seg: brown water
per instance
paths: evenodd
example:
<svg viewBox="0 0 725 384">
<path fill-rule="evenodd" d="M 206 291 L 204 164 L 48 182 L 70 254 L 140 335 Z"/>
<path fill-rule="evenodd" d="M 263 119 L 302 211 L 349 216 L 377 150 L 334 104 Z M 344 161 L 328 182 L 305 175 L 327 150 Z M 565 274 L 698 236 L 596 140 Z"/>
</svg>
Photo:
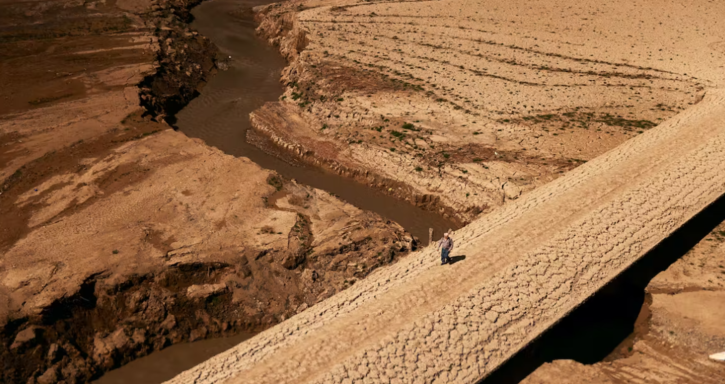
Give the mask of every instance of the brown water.
<svg viewBox="0 0 725 384">
<path fill-rule="evenodd" d="M 133 361 L 122 367 L 107 373 L 99 379 L 92 383 L 96 384 L 158 384 L 171 379 L 185 370 L 189 369 L 218 354 L 248 339 L 254 335 L 245 333 L 231 337 L 205 340 L 189 343 L 177 344 Z"/>
<path fill-rule="evenodd" d="M 441 216 L 388 196 L 377 190 L 341 176 L 312 167 L 292 165 L 257 148 L 246 141 L 246 131 L 250 128 L 249 113 L 258 108 L 265 102 L 278 100 L 283 92 L 283 87 L 280 83 L 280 74 L 286 63 L 277 50 L 255 35 L 255 24 L 248 10 L 253 6 L 268 3 L 268 0 L 212 0 L 199 5 L 193 12 L 195 19 L 191 26 L 212 40 L 226 57 L 231 56 L 230 68 L 215 75 L 202 91 L 200 96 L 195 99 L 176 116 L 179 129 L 190 137 L 199 138 L 228 154 L 247 157 L 261 166 L 276 171 L 284 177 L 333 193 L 354 206 L 377 213 L 400 224 L 408 231 L 422 240 L 428 238 L 428 228 L 433 228 L 438 236 L 448 229 L 458 227 Z"/>
</svg>

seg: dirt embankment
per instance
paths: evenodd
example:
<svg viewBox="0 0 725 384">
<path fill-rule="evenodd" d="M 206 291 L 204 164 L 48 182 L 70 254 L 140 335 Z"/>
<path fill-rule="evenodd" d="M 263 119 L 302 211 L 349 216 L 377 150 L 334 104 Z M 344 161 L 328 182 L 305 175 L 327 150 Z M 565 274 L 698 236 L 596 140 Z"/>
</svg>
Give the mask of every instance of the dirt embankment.
<svg viewBox="0 0 725 384">
<path fill-rule="evenodd" d="M 685 45 L 674 31 L 682 17 L 697 23 L 698 12 L 707 13 L 709 4 L 699 4 L 685 14 L 668 8 L 671 19 L 652 17 L 649 8 L 632 5 L 622 8 L 589 4 L 540 9 L 548 18 L 565 21 L 546 23 L 525 4 L 500 2 L 472 7 L 456 1 L 429 3 L 410 2 L 292 1 L 257 9 L 261 32 L 291 62 L 282 75 L 288 89 L 279 102 L 269 103 L 251 115 L 255 130 L 249 139 L 268 150 L 338 172 L 420 206 L 439 211 L 464 223 L 557 177 L 634 136 L 639 135 L 701 100 L 705 88 L 723 80 L 716 70 L 723 52 L 709 45 L 720 34 L 715 20 L 707 19 L 704 33 L 688 28 L 686 32 L 696 44 Z M 622 28 L 617 19 L 639 17 L 643 23 Z"/>
<path fill-rule="evenodd" d="M 162 119 L 172 125 L 175 123 L 175 115 L 197 95 L 216 70 L 218 50 L 209 39 L 190 29 L 188 23 L 193 19 L 189 11 L 204 0 L 169 0 L 152 12 L 155 28 L 154 34 L 158 39 L 157 63 L 158 67 L 155 73 L 146 77 L 140 85 L 141 91 L 141 105 L 158 119 Z"/>
<path fill-rule="evenodd" d="M 5 381 L 82 382 L 128 361 L 174 343 L 249 330 L 261 330 L 288 317 L 349 286 L 379 267 L 391 263 L 414 247 L 411 237 L 400 227 L 337 200 L 324 192 L 285 181 L 247 161 L 222 154 L 170 130 L 142 138 L 135 137 L 101 155 L 80 144 L 67 150 L 65 168 L 27 188 L 21 179 L 5 193 L 27 213 L 28 233 L 4 251 L 2 261 L 2 299 L 7 310 L 1 342 L 6 346 L 1 355 Z M 84 169 L 77 172 L 75 159 L 83 162 Z M 43 166 L 44 157 L 32 165 Z"/>
<path fill-rule="evenodd" d="M 0 72 L 2 83 L 0 110 L 0 343 L 1 381 L 16 383 L 82 383 L 137 357 L 178 342 L 268 327 L 351 285 L 379 267 L 393 262 L 416 246 L 401 226 L 349 205 L 324 192 L 283 180 L 246 159 L 230 157 L 170 129 L 165 122 L 199 90 L 214 71 L 216 48 L 185 25 L 192 3 L 121 0 L 113 3 L 91 2 L 3 3 Z"/>
</svg>

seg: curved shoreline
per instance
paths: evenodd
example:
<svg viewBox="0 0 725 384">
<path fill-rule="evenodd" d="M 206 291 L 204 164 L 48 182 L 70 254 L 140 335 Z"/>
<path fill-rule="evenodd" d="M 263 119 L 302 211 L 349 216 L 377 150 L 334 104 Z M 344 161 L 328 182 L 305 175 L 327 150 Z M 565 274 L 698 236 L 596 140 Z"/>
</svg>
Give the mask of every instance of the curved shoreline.
<svg viewBox="0 0 725 384">
<path fill-rule="evenodd" d="M 255 21 L 247 9 L 257 2 L 245 3 L 218 1 L 214 3 L 206 3 L 193 11 L 197 16 L 192 26 L 219 46 L 221 56 L 226 58 L 225 70 L 219 71 L 207 83 L 203 91 L 184 109 L 177 114 L 177 127 L 188 136 L 202 139 L 208 145 L 214 146 L 231 155 L 248 158 L 265 169 L 273 170 L 285 179 L 324 190 L 361 209 L 374 212 L 401 225 L 421 241 L 427 241 L 429 227 L 433 229 L 436 237 L 448 230 L 460 228 L 460 223 L 451 212 L 434 209 L 437 200 L 420 197 L 417 202 L 412 200 L 403 184 L 382 180 L 371 185 L 368 178 L 363 175 L 332 170 L 322 165 L 288 156 L 276 149 L 276 145 L 262 136 L 256 141 L 259 116 L 269 103 L 275 103 L 284 92 L 285 86 L 280 83 L 279 74 L 291 64 L 280 56 L 276 47 L 266 44 L 252 25 Z"/>
</svg>

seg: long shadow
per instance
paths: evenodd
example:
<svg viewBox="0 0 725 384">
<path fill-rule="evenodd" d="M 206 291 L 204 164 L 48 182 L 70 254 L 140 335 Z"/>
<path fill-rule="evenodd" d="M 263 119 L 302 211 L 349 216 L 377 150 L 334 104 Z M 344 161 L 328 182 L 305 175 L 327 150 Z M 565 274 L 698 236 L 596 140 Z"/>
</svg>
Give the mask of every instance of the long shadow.
<svg viewBox="0 0 725 384">
<path fill-rule="evenodd" d="M 612 352 L 634 331 L 634 326 L 645 300 L 645 288 L 653 278 L 689 251 L 715 228 L 719 224 L 725 221 L 725 195 L 723 195 L 657 246 L 583 304 L 490 375 L 479 382 L 479 384 L 499 384 L 518 383 L 544 363 L 559 359 L 570 359 L 586 364 L 591 364 L 601 361 Z"/>
<path fill-rule="evenodd" d="M 466 256 L 464 255 L 461 255 L 457 256 L 452 256 L 450 259 L 450 265 L 454 264 L 460 261 L 462 261 L 466 259 Z"/>
</svg>

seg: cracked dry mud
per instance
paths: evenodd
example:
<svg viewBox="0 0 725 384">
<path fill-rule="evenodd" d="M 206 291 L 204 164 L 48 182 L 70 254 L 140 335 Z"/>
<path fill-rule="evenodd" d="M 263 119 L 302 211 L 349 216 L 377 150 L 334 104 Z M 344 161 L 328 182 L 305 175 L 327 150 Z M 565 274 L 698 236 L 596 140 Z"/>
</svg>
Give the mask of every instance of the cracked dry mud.
<svg viewBox="0 0 725 384">
<path fill-rule="evenodd" d="M 372 274 L 366 280 L 242 344 L 173 379 L 171 383 L 253 382 L 257 383 L 409 382 L 471 382 L 482 378 L 556 322 L 722 194 L 725 185 L 725 92 L 711 89 L 702 102 L 662 124 L 658 128 L 629 141 L 547 185 L 455 232 L 459 245 L 455 254 L 466 255 L 465 261 L 439 269 L 434 249 L 427 249 L 409 255 L 398 264 Z"/>
</svg>

